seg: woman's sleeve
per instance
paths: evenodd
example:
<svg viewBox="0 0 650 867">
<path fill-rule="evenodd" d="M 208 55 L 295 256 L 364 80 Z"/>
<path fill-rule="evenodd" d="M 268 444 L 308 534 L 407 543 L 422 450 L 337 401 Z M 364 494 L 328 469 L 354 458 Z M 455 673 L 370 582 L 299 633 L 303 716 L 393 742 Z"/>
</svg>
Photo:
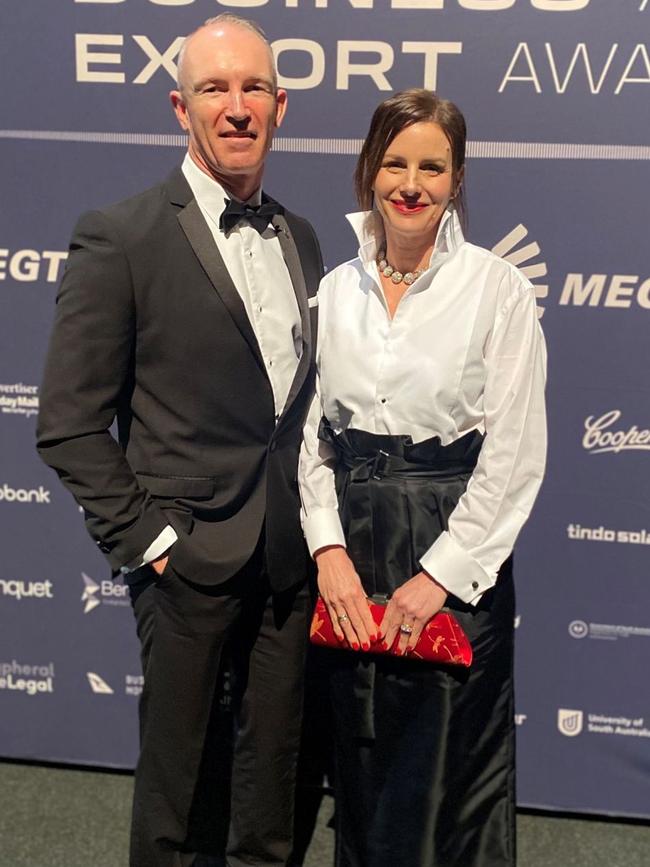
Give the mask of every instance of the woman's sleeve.
<svg viewBox="0 0 650 867">
<path fill-rule="evenodd" d="M 468 484 L 467 489 L 450 516 L 448 530 L 442 534 L 420 560 L 422 568 L 451 593 L 467 603 L 476 604 L 483 593 L 495 583 L 499 568 L 512 551 L 515 541 L 533 506 L 544 472 L 547 442 L 545 405 L 546 353 L 543 335 L 537 318 L 534 290 L 527 284 L 516 286 L 498 314 L 485 350 L 486 378 L 484 393 L 484 414 L 485 436 L 478 462 Z M 513 273 L 507 278 L 516 283 L 519 278 Z"/>
<path fill-rule="evenodd" d="M 318 438 L 318 432 L 323 412 L 319 371 L 317 370 L 315 395 L 312 401 L 303 431 L 303 439 L 300 452 L 298 472 L 298 479 L 301 502 L 301 520 L 305 537 L 310 554 L 326 546 L 338 545 L 345 546 L 345 539 L 339 515 L 335 484 L 334 468 L 336 461 L 334 450 L 331 445 Z M 321 283 L 319 291 L 319 336 L 324 328 L 325 308 Z"/>
</svg>

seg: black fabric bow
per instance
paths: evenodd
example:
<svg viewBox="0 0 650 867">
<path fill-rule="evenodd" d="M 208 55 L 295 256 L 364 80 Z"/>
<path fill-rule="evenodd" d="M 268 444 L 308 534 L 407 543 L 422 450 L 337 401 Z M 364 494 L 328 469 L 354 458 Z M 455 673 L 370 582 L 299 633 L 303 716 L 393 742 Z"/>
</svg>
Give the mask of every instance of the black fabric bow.
<svg viewBox="0 0 650 867">
<path fill-rule="evenodd" d="M 220 229 L 227 233 L 238 224 L 240 220 L 246 221 L 261 234 L 276 215 L 283 213 L 283 207 L 272 199 L 257 207 L 235 200 L 227 200 L 227 205 L 220 218 Z"/>
</svg>

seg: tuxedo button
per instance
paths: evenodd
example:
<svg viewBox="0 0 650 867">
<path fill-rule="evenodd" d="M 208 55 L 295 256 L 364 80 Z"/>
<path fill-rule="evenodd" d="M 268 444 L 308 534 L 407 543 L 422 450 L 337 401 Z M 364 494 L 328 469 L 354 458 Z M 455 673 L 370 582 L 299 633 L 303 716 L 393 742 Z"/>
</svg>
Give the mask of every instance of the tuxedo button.
<svg viewBox="0 0 650 867">
<path fill-rule="evenodd" d="M 274 452 L 275 451 L 277 447 L 277 443 L 276 441 L 272 441 L 270 444 L 269 449 L 270 452 Z"/>
</svg>

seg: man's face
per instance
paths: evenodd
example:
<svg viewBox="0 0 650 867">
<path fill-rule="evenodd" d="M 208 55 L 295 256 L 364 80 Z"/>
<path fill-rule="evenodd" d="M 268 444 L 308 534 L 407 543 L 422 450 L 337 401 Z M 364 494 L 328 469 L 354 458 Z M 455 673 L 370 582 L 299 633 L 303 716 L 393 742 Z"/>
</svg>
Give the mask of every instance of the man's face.
<svg viewBox="0 0 650 867">
<path fill-rule="evenodd" d="M 285 113 L 287 97 L 284 90 L 274 90 L 272 60 L 268 47 L 257 34 L 241 26 L 229 24 L 204 27 L 189 38 L 179 70 L 181 90 L 171 92 L 170 97 L 179 123 L 189 134 L 189 153 L 199 167 L 239 198 L 248 198 L 261 183 L 264 161 L 271 144 L 274 131 L 281 123 Z"/>
</svg>

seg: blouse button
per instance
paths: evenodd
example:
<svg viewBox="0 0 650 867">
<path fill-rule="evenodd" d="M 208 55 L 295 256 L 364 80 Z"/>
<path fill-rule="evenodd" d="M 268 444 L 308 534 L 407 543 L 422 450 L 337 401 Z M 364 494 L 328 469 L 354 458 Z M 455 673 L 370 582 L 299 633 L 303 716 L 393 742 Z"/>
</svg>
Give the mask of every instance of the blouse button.
<svg viewBox="0 0 650 867">
<path fill-rule="evenodd" d="M 477 581 L 473 581 L 472 583 L 472 587 L 475 591 L 476 590 L 479 588 L 479 585 Z"/>
</svg>

